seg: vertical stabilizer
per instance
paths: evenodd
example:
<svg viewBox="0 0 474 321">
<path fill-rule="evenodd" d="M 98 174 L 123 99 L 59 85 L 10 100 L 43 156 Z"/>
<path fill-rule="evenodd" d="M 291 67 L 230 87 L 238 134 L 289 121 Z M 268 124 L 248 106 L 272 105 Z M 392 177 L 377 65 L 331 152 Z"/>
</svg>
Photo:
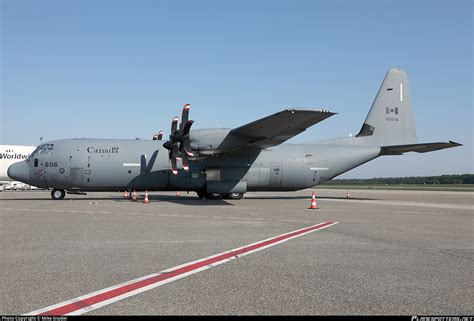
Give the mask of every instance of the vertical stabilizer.
<svg viewBox="0 0 474 321">
<path fill-rule="evenodd" d="M 412 144 L 416 142 L 416 132 L 412 115 L 410 91 L 408 80 L 405 71 L 398 69 L 390 69 L 387 73 L 362 127 L 357 137 L 362 137 L 374 144 L 381 146 Z"/>
</svg>

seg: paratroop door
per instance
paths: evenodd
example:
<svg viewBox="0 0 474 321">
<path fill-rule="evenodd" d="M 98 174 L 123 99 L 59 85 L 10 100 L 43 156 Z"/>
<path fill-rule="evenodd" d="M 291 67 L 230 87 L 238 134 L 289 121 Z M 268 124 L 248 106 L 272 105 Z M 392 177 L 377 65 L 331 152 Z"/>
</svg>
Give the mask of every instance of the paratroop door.
<svg viewBox="0 0 474 321">
<path fill-rule="evenodd" d="M 74 187 L 82 187 L 83 185 L 83 170 L 82 166 L 81 168 L 75 167 L 77 168 L 70 168 L 70 178 L 71 186 Z"/>
</svg>

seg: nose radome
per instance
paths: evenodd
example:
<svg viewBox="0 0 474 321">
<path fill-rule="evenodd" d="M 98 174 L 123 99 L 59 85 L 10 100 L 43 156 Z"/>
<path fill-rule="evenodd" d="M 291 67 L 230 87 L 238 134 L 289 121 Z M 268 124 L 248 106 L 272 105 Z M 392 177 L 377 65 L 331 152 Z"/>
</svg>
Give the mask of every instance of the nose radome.
<svg viewBox="0 0 474 321">
<path fill-rule="evenodd" d="M 26 183 L 28 183 L 29 179 L 30 179 L 29 170 L 28 164 L 24 161 L 20 161 L 20 162 L 15 163 L 8 167 L 7 174 L 11 179 L 19 181 Z"/>
</svg>

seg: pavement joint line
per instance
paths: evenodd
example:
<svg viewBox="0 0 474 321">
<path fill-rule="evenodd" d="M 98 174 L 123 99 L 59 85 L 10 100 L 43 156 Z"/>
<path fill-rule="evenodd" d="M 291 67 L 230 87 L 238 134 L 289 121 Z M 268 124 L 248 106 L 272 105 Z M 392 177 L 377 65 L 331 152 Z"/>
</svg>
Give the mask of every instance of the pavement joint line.
<svg viewBox="0 0 474 321">
<path fill-rule="evenodd" d="M 298 237 L 338 224 L 338 222 L 331 221 L 327 221 L 276 236 L 237 248 L 194 261 L 190 262 L 168 269 L 103 289 L 56 304 L 27 313 L 26 315 L 53 315 L 57 316 L 70 315 L 80 315 L 152 289 L 171 282 L 231 261 L 244 256 L 269 248 Z"/>
<path fill-rule="evenodd" d="M 396 206 L 415 207 L 424 207 L 437 208 L 458 209 L 467 209 L 474 210 L 474 205 L 462 205 L 446 203 L 435 203 L 417 202 L 395 201 L 389 201 L 367 200 L 343 199 L 326 199 L 322 202 L 328 201 L 329 202 L 350 202 L 367 204 L 390 205 Z"/>
<path fill-rule="evenodd" d="M 401 247 L 418 250 L 431 255 L 442 255 L 454 257 L 463 259 L 471 261 L 474 261 L 474 258 L 456 254 L 452 253 L 445 252 L 438 249 L 427 248 L 425 247 L 412 245 L 412 244 L 405 243 L 402 241 L 387 240 L 387 239 L 371 237 L 367 235 L 360 235 L 342 232 L 332 231 L 332 233 L 354 238 L 361 240 L 367 241 L 367 240 L 389 245 L 392 246 Z"/>
<path fill-rule="evenodd" d="M 144 216 L 152 216 L 186 218 L 194 218 L 213 219 L 236 220 L 261 221 L 286 222 L 284 223 L 309 223 L 312 221 L 306 220 L 296 220 L 274 219 L 255 217 L 216 216 L 195 215 L 197 216 L 189 215 L 167 214 L 160 213 L 158 214 L 151 213 L 123 212 L 88 211 L 88 210 L 81 211 L 77 210 L 58 210 L 36 209 L 28 209 L 8 208 L 4 208 L 4 210 L 17 211 L 28 211 L 51 212 L 77 213 L 94 214 L 104 214 L 121 215 Z"/>
<path fill-rule="evenodd" d="M 449 215 L 453 213 L 448 212 L 428 212 L 410 211 L 394 211 L 394 213 L 409 214 L 438 214 L 442 215 L 446 214 Z"/>
</svg>

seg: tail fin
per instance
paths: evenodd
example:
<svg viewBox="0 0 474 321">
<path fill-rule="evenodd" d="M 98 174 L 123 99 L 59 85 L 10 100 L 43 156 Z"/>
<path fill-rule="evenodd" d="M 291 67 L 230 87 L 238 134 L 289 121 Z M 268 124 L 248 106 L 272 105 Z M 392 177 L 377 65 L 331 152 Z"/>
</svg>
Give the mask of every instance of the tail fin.
<svg viewBox="0 0 474 321">
<path fill-rule="evenodd" d="M 370 142 L 380 146 L 412 144 L 416 142 L 416 132 L 412 116 L 410 90 L 407 77 L 405 71 L 398 69 L 390 69 L 387 73 L 362 127 L 357 137 L 364 137 Z"/>
</svg>

